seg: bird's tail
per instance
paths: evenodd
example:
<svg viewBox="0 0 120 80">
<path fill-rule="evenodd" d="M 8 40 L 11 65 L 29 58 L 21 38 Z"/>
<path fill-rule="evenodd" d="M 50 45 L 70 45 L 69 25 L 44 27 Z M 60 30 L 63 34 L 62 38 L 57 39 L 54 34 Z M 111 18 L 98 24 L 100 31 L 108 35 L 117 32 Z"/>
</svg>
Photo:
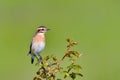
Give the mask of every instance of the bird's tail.
<svg viewBox="0 0 120 80">
<path fill-rule="evenodd" d="M 34 57 L 31 57 L 31 63 L 32 65 L 34 61 Z"/>
</svg>

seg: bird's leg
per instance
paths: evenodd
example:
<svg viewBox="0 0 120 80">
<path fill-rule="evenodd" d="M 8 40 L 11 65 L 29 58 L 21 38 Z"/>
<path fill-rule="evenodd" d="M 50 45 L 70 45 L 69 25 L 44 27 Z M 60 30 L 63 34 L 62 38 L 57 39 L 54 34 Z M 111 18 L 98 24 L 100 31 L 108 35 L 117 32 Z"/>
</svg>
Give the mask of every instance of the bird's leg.
<svg viewBox="0 0 120 80">
<path fill-rule="evenodd" d="M 38 55 L 35 55 L 35 57 L 36 57 L 38 62 L 34 65 L 39 65 L 40 64 L 40 60 Z"/>
<path fill-rule="evenodd" d="M 39 56 L 35 54 L 35 56 L 37 59 L 38 60 L 39 60 Z"/>
<path fill-rule="evenodd" d="M 41 63 L 42 57 L 39 55 L 35 55 L 39 63 L 40 61 Z"/>
<path fill-rule="evenodd" d="M 42 56 L 38 55 L 39 57 L 38 61 L 41 62 L 42 58 Z"/>
</svg>

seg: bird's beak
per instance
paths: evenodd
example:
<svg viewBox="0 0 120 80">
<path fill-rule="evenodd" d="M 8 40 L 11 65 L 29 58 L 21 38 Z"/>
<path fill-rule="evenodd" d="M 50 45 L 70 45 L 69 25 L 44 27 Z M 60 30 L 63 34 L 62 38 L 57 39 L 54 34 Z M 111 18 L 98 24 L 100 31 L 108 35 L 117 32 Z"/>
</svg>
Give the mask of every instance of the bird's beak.
<svg viewBox="0 0 120 80">
<path fill-rule="evenodd" d="M 47 31 L 52 30 L 48 28 Z"/>
</svg>

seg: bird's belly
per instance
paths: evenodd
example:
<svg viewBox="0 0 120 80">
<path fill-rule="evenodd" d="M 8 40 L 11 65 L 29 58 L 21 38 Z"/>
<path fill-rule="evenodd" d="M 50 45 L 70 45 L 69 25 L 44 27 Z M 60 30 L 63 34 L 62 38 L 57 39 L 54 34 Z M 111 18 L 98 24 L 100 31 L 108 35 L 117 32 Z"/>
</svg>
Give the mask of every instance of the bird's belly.
<svg viewBox="0 0 120 80">
<path fill-rule="evenodd" d="M 32 50 L 34 54 L 38 55 L 44 48 L 45 47 L 45 43 L 37 43 L 39 42 L 35 43 L 32 45 Z"/>
</svg>

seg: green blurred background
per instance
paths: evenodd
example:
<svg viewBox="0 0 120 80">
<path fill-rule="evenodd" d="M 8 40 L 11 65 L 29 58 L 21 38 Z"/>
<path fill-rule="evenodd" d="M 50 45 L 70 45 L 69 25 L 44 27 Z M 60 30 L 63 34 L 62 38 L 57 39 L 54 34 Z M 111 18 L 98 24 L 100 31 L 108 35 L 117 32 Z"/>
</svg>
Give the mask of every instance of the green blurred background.
<svg viewBox="0 0 120 80">
<path fill-rule="evenodd" d="M 120 49 L 119 51 L 120 45 L 120 1 L 118 0 L 0 0 L 0 80 L 32 80 L 32 79 L 35 75 L 35 73 L 38 69 L 38 67 L 34 65 L 31 65 L 30 60 L 30 56 L 27 56 L 28 50 L 29 52 L 29 47 L 32 37 L 38 26 L 43 25 L 47 26 L 52 29 L 46 34 L 47 40 L 46 49 L 42 52 L 42 56 L 48 55 L 49 54 L 53 54 L 58 56 L 62 56 L 65 51 L 65 48 L 67 44 L 65 40 L 67 39 L 65 38 L 70 38 L 77 41 L 80 44 L 73 48 L 78 51 L 83 53 L 83 56 L 81 57 L 79 62 L 83 69 L 82 70 L 84 77 L 82 78 L 79 77 L 77 80 L 120 80 Z"/>
</svg>

